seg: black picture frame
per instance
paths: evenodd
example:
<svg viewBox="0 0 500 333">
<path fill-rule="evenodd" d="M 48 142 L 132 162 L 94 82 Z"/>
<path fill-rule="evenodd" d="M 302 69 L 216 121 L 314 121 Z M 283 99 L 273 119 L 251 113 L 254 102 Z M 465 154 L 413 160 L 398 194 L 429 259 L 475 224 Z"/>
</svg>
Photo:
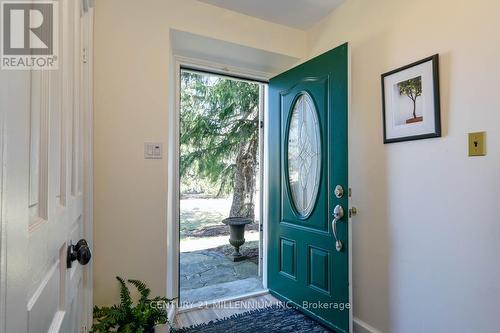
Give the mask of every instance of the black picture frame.
<svg viewBox="0 0 500 333">
<path fill-rule="evenodd" d="M 384 144 L 432 138 L 441 137 L 440 91 L 439 88 L 439 54 L 434 55 L 388 72 L 381 75 L 382 99 L 383 129 L 383 139 Z M 387 102 L 385 99 L 386 94 L 385 89 L 385 79 L 392 75 L 419 65 L 423 64 L 428 62 L 432 62 L 433 95 L 434 97 L 433 109 L 434 117 L 434 131 L 429 133 L 393 138 L 387 138 L 386 118 L 387 106 Z"/>
</svg>

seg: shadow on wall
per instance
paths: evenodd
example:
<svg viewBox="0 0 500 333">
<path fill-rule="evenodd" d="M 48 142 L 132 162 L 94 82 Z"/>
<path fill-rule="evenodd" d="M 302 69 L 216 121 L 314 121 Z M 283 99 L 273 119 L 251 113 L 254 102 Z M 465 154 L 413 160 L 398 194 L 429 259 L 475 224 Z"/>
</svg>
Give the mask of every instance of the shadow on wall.
<svg viewBox="0 0 500 333">
<path fill-rule="evenodd" d="M 439 53 L 440 91 L 440 103 L 441 101 L 440 109 L 441 117 L 442 137 L 446 137 L 448 135 L 449 127 L 448 118 L 449 120 L 449 112 L 450 88 L 450 84 L 452 76 L 451 71 L 451 65 L 452 59 L 450 53 L 446 51 L 446 53 Z"/>
<path fill-rule="evenodd" d="M 389 33 L 380 33 L 360 43 L 351 44 L 352 68 L 352 81 L 356 83 L 352 91 L 351 117 L 350 126 L 351 185 L 353 189 L 353 204 L 359 207 L 359 211 L 353 222 L 353 301 L 355 322 L 359 314 L 362 321 L 375 325 L 381 332 L 390 332 L 393 327 L 399 327 L 393 324 L 402 318 L 392 316 L 401 305 L 402 289 L 413 287 L 400 284 L 407 280 L 400 277 L 404 265 L 400 261 L 403 254 L 394 252 L 402 245 L 397 243 L 401 226 L 406 221 L 397 221 L 390 215 L 400 209 L 401 201 L 389 200 L 392 190 L 402 186 L 394 176 L 390 161 L 400 159 L 395 152 L 405 146 L 420 145 L 423 141 L 407 142 L 384 145 L 383 140 L 380 79 L 381 74 L 405 63 L 393 64 L 390 58 L 390 50 L 388 46 Z M 442 133 L 445 137 L 448 132 L 448 118 L 450 71 L 450 54 L 440 54 L 440 88 Z M 427 54 L 416 54 L 413 61 Z"/>
<path fill-rule="evenodd" d="M 388 214 L 388 188 L 387 147 L 383 144 L 380 76 L 387 68 L 377 67 L 372 64 L 384 64 L 390 50 L 382 45 L 387 45 L 387 34 L 380 34 L 357 44 L 351 44 L 351 56 L 353 65 L 351 69 L 351 82 L 356 82 L 351 93 L 350 143 L 351 173 L 351 184 L 353 192 L 353 204 L 359 207 L 359 213 L 352 221 L 353 243 L 353 304 L 355 323 L 359 315 L 364 322 L 374 325 L 383 332 L 389 332 L 390 314 L 390 279 L 391 241 Z"/>
</svg>

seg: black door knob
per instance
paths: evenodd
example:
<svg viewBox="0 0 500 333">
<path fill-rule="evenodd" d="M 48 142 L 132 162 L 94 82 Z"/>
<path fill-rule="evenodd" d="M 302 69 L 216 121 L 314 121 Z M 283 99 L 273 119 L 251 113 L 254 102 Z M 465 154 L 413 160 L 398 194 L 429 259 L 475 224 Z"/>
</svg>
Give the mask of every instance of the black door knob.
<svg viewBox="0 0 500 333">
<path fill-rule="evenodd" d="M 68 247 L 67 254 L 67 267 L 70 268 L 72 267 L 72 262 L 76 260 L 82 265 L 87 265 L 90 260 L 92 255 L 88 244 L 85 239 L 81 239 L 74 245 L 70 243 Z"/>
</svg>

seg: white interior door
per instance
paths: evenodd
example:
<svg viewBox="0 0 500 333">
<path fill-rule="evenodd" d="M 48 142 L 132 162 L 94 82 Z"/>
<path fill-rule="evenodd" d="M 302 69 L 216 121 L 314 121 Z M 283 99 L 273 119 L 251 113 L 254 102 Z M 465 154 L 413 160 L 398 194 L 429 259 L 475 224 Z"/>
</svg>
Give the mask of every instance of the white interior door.
<svg viewBox="0 0 500 333">
<path fill-rule="evenodd" d="M 92 304 L 91 289 L 91 262 L 84 267 L 77 260 L 73 262 L 71 268 L 67 267 L 67 249 L 69 244 L 85 238 L 92 249 L 91 162 L 91 59 L 84 59 L 83 53 L 91 54 L 92 30 L 92 11 L 82 0 L 60 0 L 59 5 L 59 70 L 0 71 L 1 94 L 0 99 L 1 112 L 0 143 L 1 177 L 0 282 L 0 333 L 45 332 L 87 332 L 90 324 Z"/>
</svg>

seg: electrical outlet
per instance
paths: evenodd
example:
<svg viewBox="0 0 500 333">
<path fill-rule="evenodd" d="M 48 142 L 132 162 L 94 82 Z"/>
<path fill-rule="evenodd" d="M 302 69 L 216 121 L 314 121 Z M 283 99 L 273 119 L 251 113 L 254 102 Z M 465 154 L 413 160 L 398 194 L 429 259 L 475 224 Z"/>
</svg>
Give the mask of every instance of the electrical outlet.
<svg viewBox="0 0 500 333">
<path fill-rule="evenodd" d="M 468 141 L 469 155 L 470 156 L 482 156 L 486 155 L 486 151 L 485 142 L 486 132 L 475 132 L 473 133 L 469 133 Z"/>
</svg>

